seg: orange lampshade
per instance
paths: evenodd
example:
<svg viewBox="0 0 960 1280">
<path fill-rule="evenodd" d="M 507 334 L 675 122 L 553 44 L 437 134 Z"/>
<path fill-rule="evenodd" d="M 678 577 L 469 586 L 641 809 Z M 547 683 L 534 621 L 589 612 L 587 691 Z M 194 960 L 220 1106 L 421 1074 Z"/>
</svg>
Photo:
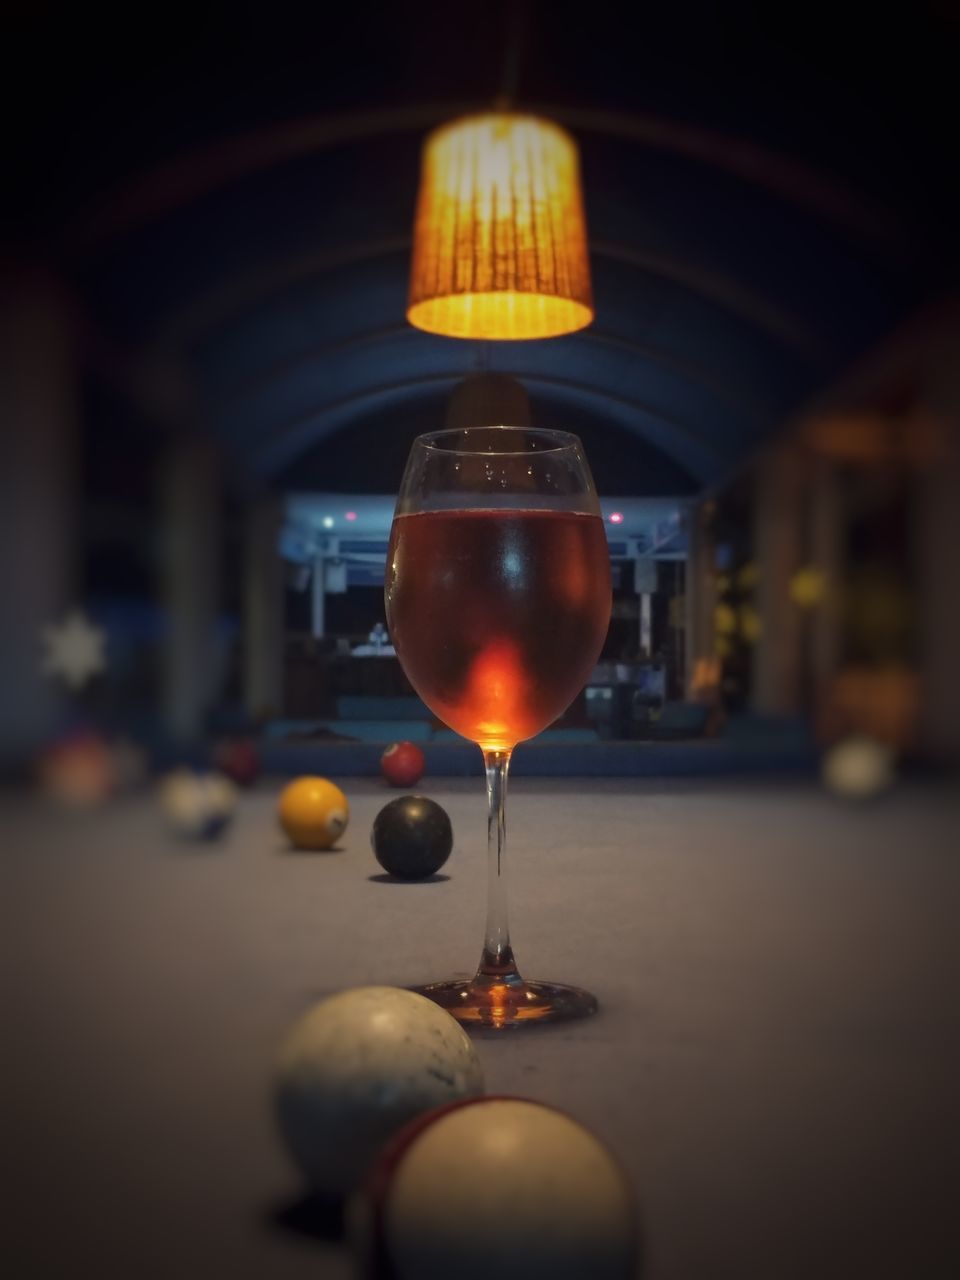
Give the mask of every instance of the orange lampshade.
<svg viewBox="0 0 960 1280">
<path fill-rule="evenodd" d="M 498 113 L 465 117 L 435 130 L 425 141 L 415 227 L 407 320 L 421 330 L 458 338 L 498 340 L 545 338 L 573 332 L 589 324 L 594 316 L 577 147 L 572 138 L 557 125 L 531 116 Z"/>
</svg>

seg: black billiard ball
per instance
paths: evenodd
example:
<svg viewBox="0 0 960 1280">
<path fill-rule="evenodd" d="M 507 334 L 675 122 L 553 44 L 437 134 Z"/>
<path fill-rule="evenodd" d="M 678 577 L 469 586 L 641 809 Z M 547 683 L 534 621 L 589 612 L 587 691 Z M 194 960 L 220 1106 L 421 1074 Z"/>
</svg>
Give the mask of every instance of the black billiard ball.
<svg viewBox="0 0 960 1280">
<path fill-rule="evenodd" d="M 453 845 L 453 833 L 449 817 L 444 809 L 434 801 L 422 796 L 407 795 L 392 800 L 378 814 L 373 825 L 371 843 L 378 862 L 390 875 L 405 879 L 419 879 L 432 875 L 447 861 Z"/>
</svg>

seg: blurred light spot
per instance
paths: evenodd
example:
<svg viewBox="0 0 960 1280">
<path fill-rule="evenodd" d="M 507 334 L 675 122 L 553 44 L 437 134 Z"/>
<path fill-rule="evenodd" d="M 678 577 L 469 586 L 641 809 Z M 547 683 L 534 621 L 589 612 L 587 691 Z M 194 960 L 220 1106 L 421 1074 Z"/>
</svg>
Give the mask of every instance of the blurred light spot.
<svg viewBox="0 0 960 1280">
<path fill-rule="evenodd" d="M 622 524 L 624 519 L 623 513 L 617 511 L 610 514 L 609 519 L 610 523 L 615 524 Z"/>
<path fill-rule="evenodd" d="M 762 634 L 762 623 L 758 613 L 750 606 L 743 606 L 740 611 L 739 620 L 739 629 L 742 636 L 748 643 L 754 644 L 759 640 Z"/>
<path fill-rule="evenodd" d="M 691 680 L 691 690 L 693 694 L 701 696 L 714 694 L 719 687 L 722 673 L 719 660 L 715 657 L 697 659 L 694 665 Z"/>
<path fill-rule="evenodd" d="M 472 725 L 470 736 L 486 749 L 509 747 L 528 734 L 527 724 L 530 683 L 523 663 L 521 650 L 509 639 L 501 639 L 487 644 L 473 662 L 468 679 L 464 709 Z"/>
<path fill-rule="evenodd" d="M 814 566 L 806 566 L 795 573 L 790 582 L 789 591 L 791 599 L 799 606 L 803 608 L 810 608 L 820 603 L 824 596 L 826 587 L 826 577 L 822 570 Z"/>
<path fill-rule="evenodd" d="M 334 527 L 334 521 L 333 517 L 325 516 L 322 520 L 322 526 L 327 529 L 330 529 Z"/>
<path fill-rule="evenodd" d="M 349 522 L 356 521 L 357 517 L 356 511 L 348 510 L 345 514 L 345 519 Z"/>
<path fill-rule="evenodd" d="M 730 605 L 719 603 L 714 610 L 714 623 L 716 632 L 721 635 L 732 635 L 736 630 L 736 615 L 734 610 Z"/>
</svg>

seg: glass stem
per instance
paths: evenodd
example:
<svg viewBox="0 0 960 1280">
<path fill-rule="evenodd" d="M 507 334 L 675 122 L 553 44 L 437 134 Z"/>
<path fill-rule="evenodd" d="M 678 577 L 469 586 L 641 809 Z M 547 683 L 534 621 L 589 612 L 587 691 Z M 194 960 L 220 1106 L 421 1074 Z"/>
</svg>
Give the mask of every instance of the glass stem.
<svg viewBox="0 0 960 1280">
<path fill-rule="evenodd" d="M 476 979 L 477 984 L 487 986 L 502 984 L 518 985 L 522 982 L 514 958 L 509 935 L 505 867 L 506 841 L 505 808 L 508 773 L 512 751 L 508 750 L 484 750 L 484 757 L 488 803 L 488 898 L 484 948 Z"/>
</svg>

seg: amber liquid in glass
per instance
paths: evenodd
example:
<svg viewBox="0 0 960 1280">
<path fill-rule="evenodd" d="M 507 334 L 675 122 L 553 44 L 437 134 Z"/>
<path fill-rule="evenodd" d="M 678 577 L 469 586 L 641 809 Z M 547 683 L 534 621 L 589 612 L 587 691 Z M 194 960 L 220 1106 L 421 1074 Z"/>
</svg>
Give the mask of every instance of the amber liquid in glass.
<svg viewBox="0 0 960 1280">
<path fill-rule="evenodd" d="M 609 622 L 611 595 L 608 549 L 602 520 L 595 515 L 541 510 L 469 510 L 402 514 L 394 519 L 388 556 L 386 602 L 390 634 L 407 677 L 428 707 L 451 728 L 487 749 L 507 749 L 541 731 L 563 713 L 583 687 L 601 651 Z"/>
</svg>

